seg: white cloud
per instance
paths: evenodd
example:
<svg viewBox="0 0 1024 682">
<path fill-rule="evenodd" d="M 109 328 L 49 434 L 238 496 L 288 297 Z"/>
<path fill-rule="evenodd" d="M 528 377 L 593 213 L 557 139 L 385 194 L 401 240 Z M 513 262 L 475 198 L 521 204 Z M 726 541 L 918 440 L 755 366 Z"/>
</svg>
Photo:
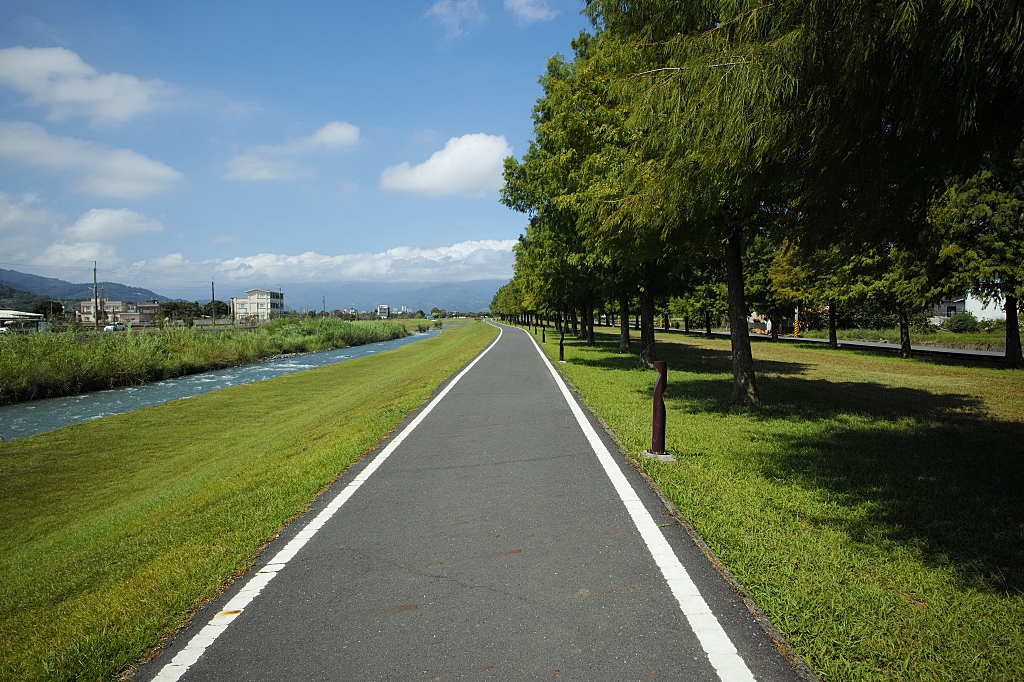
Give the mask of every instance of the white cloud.
<svg viewBox="0 0 1024 682">
<path fill-rule="evenodd" d="M 380 176 L 380 188 L 387 191 L 402 191 L 434 196 L 453 194 L 481 195 L 500 189 L 503 183 L 502 173 L 504 159 L 512 155 L 513 150 L 504 137 L 477 133 L 449 139 L 444 148 L 436 152 L 423 163 L 413 166 L 406 162 L 385 169 Z"/>
<path fill-rule="evenodd" d="M 254 153 L 247 153 L 232 158 L 226 165 L 226 169 L 222 177 L 226 179 L 246 181 L 263 181 L 287 178 L 294 176 L 294 166 L 290 161 L 269 159 Z"/>
<path fill-rule="evenodd" d="M 11 47 L 0 50 L 0 83 L 27 95 L 26 104 L 50 106 L 50 120 L 61 120 L 69 116 L 80 115 L 87 117 L 95 124 L 121 123 L 168 104 L 177 91 L 159 79 L 143 81 L 130 74 L 113 73 L 99 74 L 96 69 L 86 63 L 73 51 L 58 47 L 48 48 Z"/>
<path fill-rule="evenodd" d="M 126 208 L 120 209 L 92 209 L 83 214 L 66 232 L 69 237 L 89 241 L 112 241 L 124 236 L 143 233 L 153 233 L 162 231 L 163 227 L 161 222 Z"/>
<path fill-rule="evenodd" d="M 294 176 L 296 171 L 293 163 L 286 158 L 320 150 L 335 150 L 354 145 L 359 141 L 360 129 L 351 123 L 335 121 L 325 125 L 309 136 L 291 140 L 279 145 L 260 145 L 251 148 L 227 162 L 223 178 L 246 181 L 261 181 L 281 179 Z"/>
<path fill-rule="evenodd" d="M 509 278 L 512 273 L 514 240 L 483 240 L 461 242 L 451 246 L 431 248 L 399 247 L 382 252 L 336 255 L 332 256 L 309 252 L 293 255 L 267 253 L 229 259 L 191 262 L 178 253 L 134 263 L 131 269 L 148 274 L 165 270 L 179 278 L 190 276 L 202 279 L 213 273 L 219 281 L 240 282 L 265 281 L 293 282 L 378 281 L 455 281 Z"/>
<path fill-rule="evenodd" d="M 41 238 L 54 232 L 62 217 L 53 210 L 40 206 L 40 197 L 34 193 L 24 193 L 19 196 L 13 196 L 0 191 L 0 248 L 5 256 L 24 257 L 38 248 Z"/>
<path fill-rule="evenodd" d="M 37 125 L 25 122 L 0 122 L 0 158 L 58 170 L 69 169 L 81 172 L 82 176 L 75 186 L 76 190 L 100 196 L 128 199 L 142 198 L 167 191 L 183 177 L 180 172 L 164 164 L 128 149 L 111 149 L 95 143 L 74 138 L 53 136 Z"/>
<path fill-rule="evenodd" d="M 544 0 L 505 0 L 504 3 L 505 8 L 515 14 L 521 22 L 527 23 L 550 20 L 556 16 L 557 12 L 551 9 Z"/>
<path fill-rule="evenodd" d="M 359 140 L 360 130 L 357 126 L 346 122 L 334 121 L 323 126 L 312 135 L 285 144 L 280 147 L 283 153 L 302 153 L 319 148 L 332 149 L 337 149 L 356 144 Z"/>
<path fill-rule="evenodd" d="M 66 242 L 61 241 L 50 245 L 37 257 L 31 260 L 35 265 L 51 266 L 56 263 L 66 267 L 73 267 L 77 264 L 90 264 L 94 261 L 102 262 L 107 267 L 120 264 L 121 260 L 117 255 L 113 245 L 107 243 L 92 241 Z"/>
<path fill-rule="evenodd" d="M 428 10 L 426 15 L 434 18 L 446 27 L 448 38 L 455 38 L 464 32 L 464 24 L 468 22 L 478 22 L 484 20 L 484 14 L 479 5 L 478 0 L 438 0 Z"/>
<path fill-rule="evenodd" d="M 49 209 L 38 207 L 40 200 L 36 193 L 24 193 L 19 197 L 15 198 L 0 191 L 0 232 L 7 232 L 36 230 L 41 227 L 53 224 L 56 218 Z"/>
</svg>

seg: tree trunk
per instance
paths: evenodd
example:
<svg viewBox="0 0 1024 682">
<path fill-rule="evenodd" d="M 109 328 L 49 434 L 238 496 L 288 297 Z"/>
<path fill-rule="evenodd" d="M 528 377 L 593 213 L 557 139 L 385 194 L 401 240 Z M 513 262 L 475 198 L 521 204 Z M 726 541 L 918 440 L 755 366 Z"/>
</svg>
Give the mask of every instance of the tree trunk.
<svg viewBox="0 0 1024 682">
<path fill-rule="evenodd" d="M 587 339 L 586 346 L 596 346 L 594 327 L 595 325 L 595 312 L 592 304 L 588 304 L 587 327 Z"/>
<path fill-rule="evenodd" d="M 642 367 L 650 368 L 657 359 L 656 355 L 654 331 L 654 295 L 646 285 L 641 293 L 640 325 L 641 339 L 640 357 L 639 362 Z"/>
<path fill-rule="evenodd" d="M 684 331 L 689 333 L 690 329 L 690 325 L 689 316 L 687 315 L 688 316 L 684 316 Z"/>
<path fill-rule="evenodd" d="M 910 358 L 912 354 L 909 323 L 909 316 L 905 309 L 901 307 L 898 311 L 900 336 L 901 354 L 903 358 Z"/>
<path fill-rule="evenodd" d="M 1024 359 L 1022 355 L 1018 314 L 1018 298 L 1006 295 L 1004 307 L 1006 318 L 1006 339 L 1005 364 L 1007 368 L 1019 369 L 1024 368 Z"/>
<path fill-rule="evenodd" d="M 726 259 L 731 346 L 732 352 L 734 381 L 732 401 L 739 404 L 758 405 L 758 398 L 747 321 L 748 311 L 745 303 L 742 264 L 743 245 L 742 244 L 742 229 L 738 225 L 733 227 L 726 245 Z"/>
<path fill-rule="evenodd" d="M 778 341 L 778 329 L 780 322 L 780 318 L 778 308 L 772 308 L 769 317 L 771 325 L 771 341 Z"/>
<path fill-rule="evenodd" d="M 710 338 L 712 335 L 712 318 L 710 310 L 705 310 L 705 324 L 706 330 L 705 335 Z"/>
<path fill-rule="evenodd" d="M 578 321 L 576 312 L 576 308 L 571 308 L 569 312 L 569 316 L 571 332 L 574 337 L 579 338 L 579 332 Z"/>
<path fill-rule="evenodd" d="M 630 343 L 628 298 L 626 294 L 623 294 L 620 299 L 619 310 L 619 314 L 620 318 L 619 323 L 620 328 L 619 353 L 627 353 L 631 352 Z"/>
<path fill-rule="evenodd" d="M 838 349 L 837 333 L 836 326 L 836 307 L 837 303 L 835 299 L 829 300 L 829 314 L 828 318 L 829 330 L 829 348 L 834 350 Z"/>
</svg>

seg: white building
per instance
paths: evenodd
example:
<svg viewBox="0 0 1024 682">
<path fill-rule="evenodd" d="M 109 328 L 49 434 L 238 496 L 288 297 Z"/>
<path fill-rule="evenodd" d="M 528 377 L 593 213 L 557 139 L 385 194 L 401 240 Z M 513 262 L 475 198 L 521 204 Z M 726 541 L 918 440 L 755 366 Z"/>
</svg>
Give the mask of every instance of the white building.
<svg viewBox="0 0 1024 682">
<path fill-rule="evenodd" d="M 1002 302 L 991 301 L 986 305 L 983 301 L 972 296 L 968 295 L 962 298 L 944 300 L 934 306 L 932 322 L 939 325 L 944 318 L 959 312 L 968 312 L 974 315 L 978 320 L 998 320 L 1005 319 L 1005 313 Z"/>
<path fill-rule="evenodd" d="M 384 319 L 389 318 L 390 314 L 390 309 L 388 305 L 384 304 L 380 304 L 377 308 L 377 314 L 379 318 Z"/>
<path fill-rule="evenodd" d="M 279 317 L 283 314 L 283 293 L 262 289 L 252 289 L 247 291 L 247 297 L 231 297 L 230 302 L 233 320 L 250 320 L 254 319 L 262 321 Z"/>
<path fill-rule="evenodd" d="M 149 300 L 143 303 L 128 301 L 111 300 L 101 296 L 95 301 L 91 299 L 80 301 L 76 313 L 80 322 L 84 324 L 96 324 L 98 315 L 100 323 L 120 322 L 136 325 L 152 324 L 158 311 L 158 300 Z"/>
</svg>

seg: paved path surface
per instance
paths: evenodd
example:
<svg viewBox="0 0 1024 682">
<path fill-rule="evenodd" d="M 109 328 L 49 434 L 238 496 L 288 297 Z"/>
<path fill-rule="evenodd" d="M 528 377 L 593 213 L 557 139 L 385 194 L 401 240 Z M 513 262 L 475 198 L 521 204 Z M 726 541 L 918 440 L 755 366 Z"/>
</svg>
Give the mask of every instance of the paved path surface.
<svg viewBox="0 0 1024 682">
<path fill-rule="evenodd" d="M 505 326 L 498 341 L 436 399 L 407 420 L 389 441 L 342 477 L 305 518 L 293 524 L 263 553 L 260 564 L 219 599 L 202 610 L 191 625 L 170 641 L 164 654 L 138 671 L 136 680 L 610 680 L 799 680 L 739 599 L 593 419 L 555 377 L 527 331 Z"/>
</svg>

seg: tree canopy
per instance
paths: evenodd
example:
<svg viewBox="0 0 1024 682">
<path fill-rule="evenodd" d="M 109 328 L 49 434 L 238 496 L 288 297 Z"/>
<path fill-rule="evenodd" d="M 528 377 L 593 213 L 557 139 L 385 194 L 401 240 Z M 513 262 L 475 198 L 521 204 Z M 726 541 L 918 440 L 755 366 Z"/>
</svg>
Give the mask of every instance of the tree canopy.
<svg viewBox="0 0 1024 682">
<path fill-rule="evenodd" d="M 869 304 L 897 315 L 903 335 L 912 316 L 956 289 L 1012 303 L 1014 327 L 1021 290 L 1020 164 L 1006 150 L 1019 149 L 1024 132 L 1023 7 L 1007 0 L 790 0 L 729 2 L 710 0 L 594 0 L 586 6 L 594 28 L 573 41 L 573 59 L 552 56 L 540 81 L 545 93 L 534 108 L 534 137 L 523 160 L 507 159 L 502 201 L 530 219 L 516 248 L 516 279 L 495 298 L 496 311 L 579 313 L 585 324 L 610 301 L 618 303 L 623 325 L 635 301 L 641 315 L 641 366 L 655 359 L 653 324 L 656 307 L 719 314 L 723 286 L 732 342 L 735 401 L 756 405 L 758 398 L 747 329 L 751 302 L 778 327 L 785 308 L 798 304 L 828 309 L 833 331 L 838 307 Z M 911 352 L 907 330 L 903 351 Z"/>
</svg>

